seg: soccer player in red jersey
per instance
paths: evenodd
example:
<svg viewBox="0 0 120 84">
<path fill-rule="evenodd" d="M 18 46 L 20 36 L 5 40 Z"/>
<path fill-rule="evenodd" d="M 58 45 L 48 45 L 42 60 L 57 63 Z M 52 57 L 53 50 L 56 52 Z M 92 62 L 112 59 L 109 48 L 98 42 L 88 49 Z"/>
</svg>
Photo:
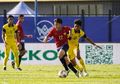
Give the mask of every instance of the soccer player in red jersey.
<svg viewBox="0 0 120 84">
<path fill-rule="evenodd" d="M 24 44 L 25 40 L 24 39 L 25 37 L 30 38 L 32 38 L 32 35 L 25 35 L 22 27 L 22 23 L 24 22 L 24 15 L 20 14 L 22 15 L 19 15 L 18 20 L 16 24 L 18 28 L 19 39 L 18 37 L 17 39 L 19 51 L 19 67 L 21 63 L 22 56 L 24 56 L 27 51 L 25 49 L 25 45 Z M 12 63 L 11 62 L 13 69 L 15 65 L 14 61 L 13 60 Z"/>
<path fill-rule="evenodd" d="M 68 43 L 68 35 L 66 35 L 70 33 L 69 32 L 70 28 L 66 26 L 62 26 L 62 20 L 59 18 L 58 18 L 54 20 L 54 26 L 53 27 L 46 37 L 44 38 L 43 42 L 47 43 L 49 37 L 54 37 L 54 38 L 57 48 L 59 58 L 66 71 L 69 72 L 69 68 L 74 72 L 77 77 L 79 77 L 79 72 L 73 67 L 72 63 L 68 60 L 67 56 L 67 52 L 69 48 L 67 41 Z"/>
</svg>

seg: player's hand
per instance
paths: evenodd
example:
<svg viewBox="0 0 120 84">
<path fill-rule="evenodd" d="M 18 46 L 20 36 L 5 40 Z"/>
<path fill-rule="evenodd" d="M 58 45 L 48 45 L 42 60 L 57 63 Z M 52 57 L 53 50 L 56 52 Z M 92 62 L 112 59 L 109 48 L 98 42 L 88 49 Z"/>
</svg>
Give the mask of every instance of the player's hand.
<svg viewBox="0 0 120 84">
<path fill-rule="evenodd" d="M 46 36 L 45 38 L 44 36 L 43 43 L 47 43 L 48 41 L 48 37 Z"/>
<path fill-rule="evenodd" d="M 97 45 L 95 45 L 96 47 L 101 49 L 103 48 Z"/>
<path fill-rule="evenodd" d="M 73 38 L 71 37 L 67 38 L 70 40 Z"/>
<path fill-rule="evenodd" d="M 47 43 L 47 40 L 45 39 L 43 39 L 43 43 Z"/>
<path fill-rule="evenodd" d="M 4 41 L 5 47 L 7 44 L 8 43 Z"/>
<path fill-rule="evenodd" d="M 32 35 L 27 35 L 28 38 L 32 38 L 34 36 Z"/>
</svg>

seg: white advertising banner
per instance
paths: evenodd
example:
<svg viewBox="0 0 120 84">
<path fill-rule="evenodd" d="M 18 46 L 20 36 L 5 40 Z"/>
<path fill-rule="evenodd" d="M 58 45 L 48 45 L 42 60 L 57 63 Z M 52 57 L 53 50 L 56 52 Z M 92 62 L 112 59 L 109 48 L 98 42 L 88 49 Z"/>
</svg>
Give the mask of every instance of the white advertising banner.
<svg viewBox="0 0 120 84">
<path fill-rule="evenodd" d="M 86 64 L 120 64 L 120 44 L 118 43 L 98 43 L 96 44 L 102 47 L 102 49 L 97 48 L 88 43 L 81 43 L 80 46 L 80 53 L 82 57 L 85 61 Z M 22 64 L 33 64 L 31 65 L 38 64 L 43 64 L 47 65 L 51 64 L 56 65 L 61 64 L 58 58 L 56 47 L 57 46 L 53 43 L 27 43 L 26 42 L 25 47 L 27 51 L 27 52 L 24 57 L 23 55 L 22 62 Z M 0 43 L 0 64 L 4 63 L 3 62 L 4 52 L 4 44 L 2 43 Z M 10 53 L 9 61 L 7 62 L 11 62 L 13 59 L 13 55 Z"/>
</svg>

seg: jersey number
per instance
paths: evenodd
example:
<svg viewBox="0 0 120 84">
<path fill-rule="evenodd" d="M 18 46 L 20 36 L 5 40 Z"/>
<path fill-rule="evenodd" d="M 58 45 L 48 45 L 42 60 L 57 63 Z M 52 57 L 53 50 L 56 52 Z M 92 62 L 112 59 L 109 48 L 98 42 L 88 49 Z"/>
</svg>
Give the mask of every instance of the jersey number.
<svg viewBox="0 0 120 84">
<path fill-rule="evenodd" d="M 63 35 L 60 35 L 59 38 L 59 40 L 62 40 L 63 39 Z"/>
</svg>

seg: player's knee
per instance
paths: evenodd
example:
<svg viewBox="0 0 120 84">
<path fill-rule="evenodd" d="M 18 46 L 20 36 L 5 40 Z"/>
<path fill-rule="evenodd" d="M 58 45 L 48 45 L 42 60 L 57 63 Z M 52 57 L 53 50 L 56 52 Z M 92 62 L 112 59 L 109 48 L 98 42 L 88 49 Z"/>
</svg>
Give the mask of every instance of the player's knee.
<svg viewBox="0 0 120 84">
<path fill-rule="evenodd" d="M 71 61 L 73 66 L 76 66 L 76 62 L 75 61 Z"/>
<path fill-rule="evenodd" d="M 77 55 L 77 59 L 79 59 L 80 61 L 81 57 L 80 55 L 79 55 Z"/>
<path fill-rule="evenodd" d="M 9 57 L 9 55 L 8 55 L 4 57 L 4 59 L 8 59 Z"/>
<path fill-rule="evenodd" d="M 67 57 L 68 56 L 64 57 L 65 59 L 66 64 L 68 65 L 70 62 Z"/>
<path fill-rule="evenodd" d="M 76 66 L 76 63 L 72 63 L 73 66 Z"/>
<path fill-rule="evenodd" d="M 58 54 L 60 60 L 62 57 L 64 57 L 65 53 L 63 50 L 60 50 Z"/>
<path fill-rule="evenodd" d="M 14 55 L 16 57 L 18 57 L 19 53 L 17 52 L 15 52 Z"/>
<path fill-rule="evenodd" d="M 5 53 L 5 57 L 8 57 L 9 55 L 9 53 Z"/>
<path fill-rule="evenodd" d="M 25 50 L 21 50 L 19 54 L 19 56 L 24 56 L 25 55 L 27 51 Z"/>
</svg>

